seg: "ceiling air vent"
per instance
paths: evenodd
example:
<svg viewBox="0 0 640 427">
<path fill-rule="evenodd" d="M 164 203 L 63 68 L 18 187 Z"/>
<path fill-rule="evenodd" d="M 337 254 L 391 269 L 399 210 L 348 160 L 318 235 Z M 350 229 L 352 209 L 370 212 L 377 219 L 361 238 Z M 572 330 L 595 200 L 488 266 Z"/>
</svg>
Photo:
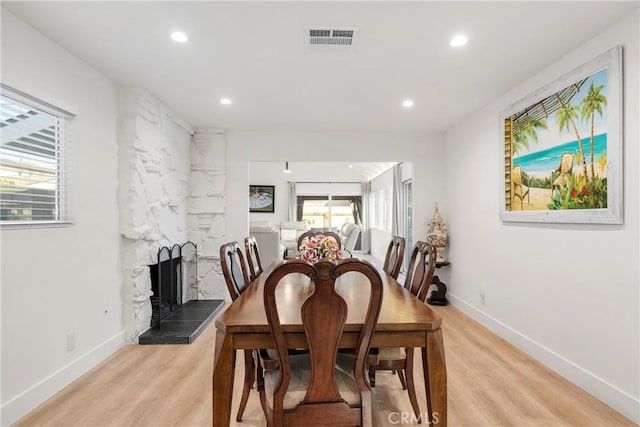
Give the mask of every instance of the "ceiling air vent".
<svg viewBox="0 0 640 427">
<path fill-rule="evenodd" d="M 306 45 L 308 50 L 317 51 L 340 51 L 351 50 L 355 44 L 357 32 L 357 28 L 306 28 L 305 33 Z"/>
</svg>

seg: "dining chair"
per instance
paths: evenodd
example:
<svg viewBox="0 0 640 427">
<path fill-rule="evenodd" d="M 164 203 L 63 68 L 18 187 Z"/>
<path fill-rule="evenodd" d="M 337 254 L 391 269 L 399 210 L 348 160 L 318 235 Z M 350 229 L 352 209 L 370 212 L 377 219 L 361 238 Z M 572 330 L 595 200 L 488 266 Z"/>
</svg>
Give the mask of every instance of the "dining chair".
<svg viewBox="0 0 640 427">
<path fill-rule="evenodd" d="M 308 231 L 301 234 L 298 238 L 297 244 L 299 249 L 302 244 L 304 240 L 318 235 L 323 235 L 327 237 L 332 237 L 336 242 L 339 248 L 341 245 L 341 241 L 340 237 L 337 233 L 329 231 L 325 232 L 320 232 Z"/>
<path fill-rule="evenodd" d="M 415 414 L 419 419 L 420 413 L 415 390 L 413 369 L 414 365 L 413 360 L 414 348 L 392 347 L 394 348 L 378 348 L 378 354 L 372 354 L 369 358 L 369 380 L 372 386 L 375 386 L 375 377 L 376 371 L 383 370 L 395 371 L 399 377 L 403 390 L 407 390 L 411 404 Z M 418 241 L 414 246 L 405 282 L 405 287 L 422 302 L 424 302 L 433 278 L 436 262 L 436 249 L 429 243 Z"/>
<path fill-rule="evenodd" d="M 244 291 L 250 282 L 247 274 L 244 257 L 240 245 L 236 242 L 229 242 L 220 246 L 220 262 L 224 278 L 232 300 L 235 301 Z M 240 422 L 247 403 L 251 388 L 255 380 L 255 365 L 253 357 L 253 350 L 244 350 L 244 381 L 242 394 L 236 420 Z"/>
<path fill-rule="evenodd" d="M 397 279 L 401 269 L 404 257 L 405 247 L 406 242 L 404 237 L 393 236 L 388 246 L 384 263 L 383 270 L 393 277 L 395 279 Z"/>
<path fill-rule="evenodd" d="M 255 237 L 250 236 L 245 238 L 244 242 L 248 266 L 249 265 L 250 281 L 256 280 L 254 279 L 263 272 L 263 269 L 261 261 L 259 248 Z"/>
<path fill-rule="evenodd" d="M 275 346 L 279 367 L 273 370 L 257 368 L 257 382 L 261 403 L 267 419 L 267 426 L 279 427 L 285 425 L 372 425 L 371 390 L 366 380 L 365 366 L 372 336 L 378 319 L 382 300 L 382 280 L 375 267 L 363 260 L 351 258 L 338 261 L 323 259 L 314 264 L 301 260 L 291 260 L 277 266 L 266 279 L 264 287 L 265 312 Z M 309 347 L 309 352 L 305 354 L 290 354 L 278 310 L 276 289 L 283 278 L 294 273 L 308 276 L 314 283 L 313 290 L 301 306 L 300 315 Z M 359 272 L 367 278 L 371 286 L 367 308 L 354 353 L 348 354 L 338 352 L 339 343 L 347 318 L 349 308 L 344 300 L 335 290 L 336 279 L 347 272 Z"/>
</svg>

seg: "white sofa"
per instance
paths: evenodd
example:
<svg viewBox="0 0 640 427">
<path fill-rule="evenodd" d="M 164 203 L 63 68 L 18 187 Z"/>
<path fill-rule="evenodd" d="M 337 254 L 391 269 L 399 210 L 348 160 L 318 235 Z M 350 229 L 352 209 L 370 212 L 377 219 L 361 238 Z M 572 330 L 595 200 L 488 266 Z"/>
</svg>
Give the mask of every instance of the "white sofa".
<svg viewBox="0 0 640 427">
<path fill-rule="evenodd" d="M 341 239 L 342 248 L 352 253 L 353 253 L 361 231 L 361 226 L 354 223 L 347 223 L 342 226 L 339 234 Z"/>
<path fill-rule="evenodd" d="M 270 224 L 265 221 L 252 221 L 250 224 L 250 235 L 255 237 L 259 249 L 262 266 L 265 268 L 271 263 L 276 260 L 283 260 L 285 249 L 280 240 L 280 232 L 277 226 Z"/>
<path fill-rule="evenodd" d="M 302 221 L 283 221 L 280 225 L 280 230 L 281 244 L 286 248 L 286 257 L 290 259 L 296 257 L 298 252 L 297 241 L 299 236 L 308 230 L 308 225 Z"/>
</svg>

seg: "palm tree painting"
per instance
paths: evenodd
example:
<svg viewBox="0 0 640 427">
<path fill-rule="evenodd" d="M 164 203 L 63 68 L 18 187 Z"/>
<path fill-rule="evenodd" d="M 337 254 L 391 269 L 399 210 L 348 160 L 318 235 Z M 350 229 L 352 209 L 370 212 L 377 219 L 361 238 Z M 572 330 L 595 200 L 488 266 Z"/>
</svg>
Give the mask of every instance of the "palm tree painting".
<svg viewBox="0 0 640 427">
<path fill-rule="evenodd" d="M 616 46 L 535 91 L 506 108 L 500 116 L 502 187 L 504 198 L 501 204 L 501 220 L 509 222 L 536 222 L 600 224 L 622 224 L 622 166 L 623 162 L 622 127 L 622 46 Z"/>
<path fill-rule="evenodd" d="M 510 179 L 510 186 L 506 190 L 507 211 L 549 211 L 579 209 L 607 209 L 607 92 L 608 70 L 605 68 L 577 80 L 541 100 L 529 105 L 506 118 L 512 133 L 505 136 L 510 143 L 505 156 L 505 168 Z"/>
</svg>

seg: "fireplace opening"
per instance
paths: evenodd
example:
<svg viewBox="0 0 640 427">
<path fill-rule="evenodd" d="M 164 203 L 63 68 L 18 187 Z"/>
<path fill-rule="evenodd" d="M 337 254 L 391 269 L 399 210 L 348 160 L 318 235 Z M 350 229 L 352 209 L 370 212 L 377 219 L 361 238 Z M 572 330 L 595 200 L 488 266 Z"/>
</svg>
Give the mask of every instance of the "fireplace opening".
<svg viewBox="0 0 640 427">
<path fill-rule="evenodd" d="M 181 245 L 165 246 L 158 250 L 157 263 L 149 266 L 151 282 L 152 295 L 150 299 L 152 310 L 151 328 L 139 336 L 139 344 L 190 344 L 198 336 L 211 321 L 215 313 L 223 306 L 224 300 L 199 300 L 198 295 L 197 246 L 191 242 L 187 242 Z"/>
<path fill-rule="evenodd" d="M 182 253 L 186 245 L 194 245 L 188 242 L 181 246 L 176 244 L 170 248 L 165 246 L 159 249 L 156 264 L 150 265 L 151 287 L 153 294 L 150 298 L 152 307 L 152 326 L 161 325 L 162 320 L 191 298 L 183 300 L 183 273 L 183 267 L 188 267 L 188 260 L 184 259 L 185 263 L 183 266 L 183 257 Z"/>
<path fill-rule="evenodd" d="M 197 265 L 196 261 L 197 247 L 191 242 L 187 242 L 182 245 L 175 244 L 170 248 L 166 246 L 158 249 L 157 263 L 149 266 L 150 272 L 152 296 L 150 297 L 152 308 L 152 326 L 161 327 L 163 320 L 185 303 L 197 298 Z M 196 270 L 191 274 L 191 270 Z"/>
</svg>

